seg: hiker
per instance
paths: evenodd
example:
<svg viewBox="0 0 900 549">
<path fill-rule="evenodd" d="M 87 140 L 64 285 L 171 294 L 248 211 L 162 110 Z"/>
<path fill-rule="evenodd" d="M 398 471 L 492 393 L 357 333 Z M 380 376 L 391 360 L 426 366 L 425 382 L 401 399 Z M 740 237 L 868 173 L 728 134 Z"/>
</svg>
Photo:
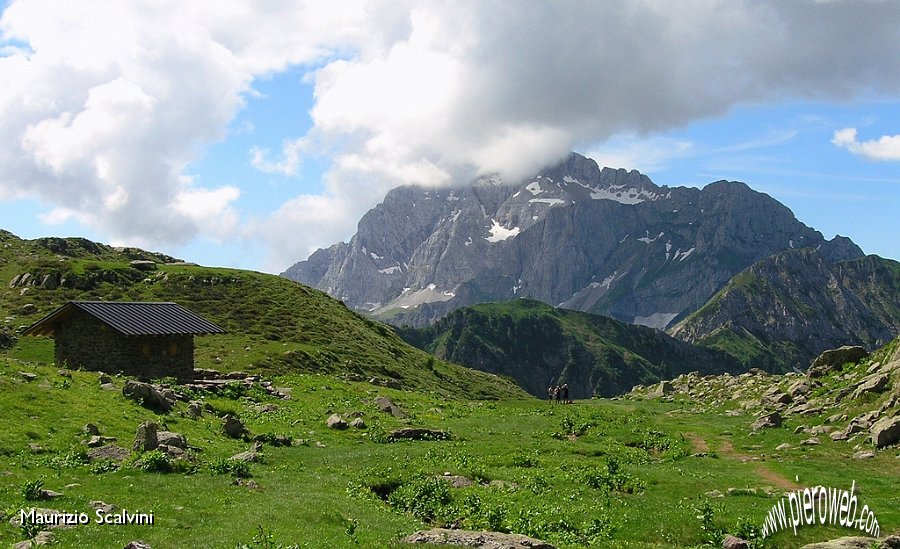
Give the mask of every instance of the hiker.
<svg viewBox="0 0 900 549">
<path fill-rule="evenodd" d="M 553 386 L 549 386 L 547 390 L 548 398 L 548 402 L 552 404 L 554 400 L 555 396 L 554 395 L 554 390 Z"/>
<path fill-rule="evenodd" d="M 562 394 L 561 398 L 562 398 L 563 403 L 568 404 L 572 403 L 569 400 L 569 390 L 568 386 L 565 382 L 561 388 Z"/>
<path fill-rule="evenodd" d="M 557 404 L 561 403 L 561 396 L 562 392 L 561 391 L 561 387 L 557 384 L 554 388 L 554 398 Z"/>
</svg>

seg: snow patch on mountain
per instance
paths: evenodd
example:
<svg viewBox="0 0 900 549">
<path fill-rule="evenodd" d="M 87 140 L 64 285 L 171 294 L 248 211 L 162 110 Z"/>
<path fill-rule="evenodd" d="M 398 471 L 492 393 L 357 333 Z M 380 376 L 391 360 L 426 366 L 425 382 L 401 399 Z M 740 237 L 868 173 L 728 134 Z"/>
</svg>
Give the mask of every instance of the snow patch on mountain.
<svg viewBox="0 0 900 549">
<path fill-rule="evenodd" d="M 488 242 L 495 243 L 514 237 L 519 234 L 521 230 L 519 227 L 505 228 L 496 220 L 492 219 L 492 227 L 489 229 L 490 235 L 485 237 Z"/>
</svg>

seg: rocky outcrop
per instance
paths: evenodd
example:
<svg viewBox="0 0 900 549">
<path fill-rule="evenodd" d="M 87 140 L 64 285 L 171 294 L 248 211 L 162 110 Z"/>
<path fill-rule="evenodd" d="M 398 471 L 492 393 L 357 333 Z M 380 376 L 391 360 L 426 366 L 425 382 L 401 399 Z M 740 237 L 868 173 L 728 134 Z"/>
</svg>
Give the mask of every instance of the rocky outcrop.
<svg viewBox="0 0 900 549">
<path fill-rule="evenodd" d="M 700 307 L 734 275 L 759 260 L 791 247 L 822 246 L 833 260 L 861 257 L 860 249 L 845 240 L 830 247 L 821 234 L 800 223 L 785 206 L 741 183 L 718 181 L 702 189 L 660 187 L 636 171 L 600 169 L 594 161 L 576 154 L 523 181 L 506 182 L 487 176 L 467 186 L 439 189 L 404 186 L 393 190 L 360 220 L 357 233 L 350 241 L 319 250 L 283 273 L 286 277 L 317 287 L 342 300 L 350 307 L 398 324 L 425 325 L 457 308 L 475 303 L 528 297 L 563 307 L 607 315 L 620 320 L 662 329 Z"/>
<path fill-rule="evenodd" d="M 411 427 L 406 427 L 391 431 L 388 435 L 388 440 L 446 440 L 450 438 L 449 433 L 441 430 L 425 428 Z"/>
<path fill-rule="evenodd" d="M 128 380 L 123 388 L 123 395 L 128 398 L 137 402 L 146 407 L 163 412 L 168 412 L 174 407 L 176 400 L 176 395 L 172 390 L 161 386 L 132 380 Z"/>
<path fill-rule="evenodd" d="M 434 528 L 426 531 L 418 531 L 404 538 L 403 542 L 410 544 L 429 544 L 445 546 L 451 545 L 484 549 L 554 549 L 554 546 L 540 540 L 519 534 L 508 534 L 497 532 L 474 531 L 455 529 Z"/>
<path fill-rule="evenodd" d="M 868 355 L 868 351 L 864 348 L 860 346 L 842 346 L 838 348 L 826 350 L 819 355 L 810 365 L 807 371 L 808 377 L 813 378 L 821 377 L 833 371 L 838 370 L 846 363 L 855 363 Z"/>
<path fill-rule="evenodd" d="M 872 425 L 870 429 L 871 438 L 872 442 L 876 447 L 881 448 L 895 444 L 900 441 L 900 415 L 893 417 L 886 417 L 879 420 Z"/>
</svg>

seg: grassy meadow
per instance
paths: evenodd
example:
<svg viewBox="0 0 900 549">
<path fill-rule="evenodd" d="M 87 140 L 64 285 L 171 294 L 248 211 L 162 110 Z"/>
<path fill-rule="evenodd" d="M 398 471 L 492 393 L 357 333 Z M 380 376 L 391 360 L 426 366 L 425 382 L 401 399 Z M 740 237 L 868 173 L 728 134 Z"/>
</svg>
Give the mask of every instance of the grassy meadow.
<svg viewBox="0 0 900 549">
<path fill-rule="evenodd" d="M 187 265 L 137 249 L 120 250 L 78 239 L 22 240 L 0 230 L 0 450 L 0 546 L 9 546 L 35 533 L 11 524 L 22 508 L 41 507 L 87 514 L 92 523 L 54 530 L 54 547 L 122 548 L 129 540 L 143 540 L 155 549 L 189 547 L 242 548 L 403 547 L 402 538 L 418 529 L 446 526 L 527 534 L 562 548 L 590 547 L 641 548 L 720 546 L 724 533 L 756 537 L 768 512 L 785 491 L 802 486 L 851 487 L 876 514 L 884 535 L 900 529 L 900 464 L 896 449 L 880 451 L 874 459 L 852 460 L 853 447 L 824 438 L 819 446 L 798 445 L 807 435 L 793 433 L 797 421 L 752 436 L 749 426 L 753 418 L 730 400 L 717 407 L 700 402 L 603 399 L 558 406 L 530 397 L 507 379 L 451 364 L 405 344 L 389 327 L 356 314 L 323 293 L 268 274 Z M 258 388 L 232 388 L 216 394 L 175 389 L 208 405 L 201 417 L 192 420 L 183 401 L 168 413 L 157 413 L 123 397 L 124 378 L 113 376 L 111 389 L 101 388 L 99 372 L 63 371 L 53 361 L 53 341 L 45 338 L 15 337 L 22 329 L 71 299 L 176 301 L 225 328 L 228 334 L 197 337 L 196 366 L 258 374 L 291 395 L 289 400 L 276 399 Z M 164 429 L 184 434 L 191 449 L 187 459 L 175 461 L 158 452 L 134 453 L 122 463 L 87 460 L 84 427 L 88 422 L 129 450 L 139 423 L 154 420 Z M 240 465 L 227 458 L 249 449 L 252 442 L 227 438 L 222 431 L 222 416 L 237 415 L 252 433 L 263 437 L 262 461 Z M 847 528 L 807 527 L 766 540 L 752 539 L 755 547 L 785 547 L 855 533 Z M 134 513 L 153 513 L 154 525 L 97 525 L 90 504 L 99 500 Z M 391 441 L 389 433 L 399 427 L 426 427 L 449 432 L 447 440 Z M 324 423 L 333 413 L 365 421 L 365 429 L 331 430 Z M 406 415 L 400 418 L 377 410 L 376 396 L 391 397 Z M 133 259 L 157 261 L 157 268 L 149 272 L 134 268 Z M 51 500 L 37 499 L 41 488 L 63 494 Z M 41 285 L 20 283 L 25 272 Z M 270 444 L 288 438 L 291 446 Z M 786 441 L 794 448 L 776 451 Z"/>
<path fill-rule="evenodd" d="M 49 362 L 0 358 L 0 400 L 4 427 L 0 432 L 0 498 L 6 518 L 0 525 L 0 544 L 23 540 L 24 532 L 7 521 L 21 509 L 34 506 L 94 514 L 88 503 L 98 500 L 135 512 L 154 512 L 154 525 L 86 525 L 54 530 L 59 547 L 120 547 L 137 538 L 155 547 L 402 547 L 401 537 L 433 524 L 508 531 L 534 536 L 560 547 L 713 547 L 725 531 L 751 537 L 758 533 L 766 514 L 786 489 L 819 484 L 848 489 L 855 479 L 858 496 L 875 512 L 885 534 L 900 524 L 899 461 L 890 450 L 870 460 L 850 460 L 846 443 L 826 442 L 781 453 L 774 448 L 784 442 L 798 443 L 792 425 L 750 436 L 749 417 L 690 411 L 693 403 L 616 400 L 579 401 L 570 405 L 554 405 L 534 399 L 472 401 L 390 389 L 313 374 L 284 374 L 270 377 L 277 386 L 291 388 L 291 400 L 274 399 L 255 389 L 201 397 L 214 410 L 195 420 L 184 416 L 184 402 L 167 414 L 151 412 L 116 391 L 101 389 L 97 373 L 75 371 L 67 379 Z M 129 449 L 137 425 L 152 418 L 164 429 L 183 433 L 194 450 L 192 460 L 172 465 L 173 471 L 144 470 L 136 455 L 118 467 L 110 463 L 85 463 L 82 426 L 91 423 Z M 253 434 L 288 435 L 295 443 L 289 447 L 263 446 L 263 461 L 230 471 L 225 458 L 247 449 L 250 443 L 227 438 L 221 431 L 221 414 L 237 414 Z M 807 527 L 756 543 L 761 547 L 796 547 L 801 543 L 854 533 L 846 528 Z M 408 424 L 449 431 L 449 441 L 387 441 L 388 431 Z M 333 412 L 348 418 L 361 411 L 366 429 L 329 430 L 324 421 Z M 51 501 L 29 501 L 25 489 L 36 481 L 64 495 Z M 408 416 L 402 420 L 377 410 L 372 399 L 380 394 L 392 398 Z M 470 487 L 453 488 L 444 473 L 472 479 Z M 235 474 L 256 482 L 258 487 L 235 484 Z M 265 404 L 277 406 L 275 411 L 262 411 Z M 716 489 L 726 497 L 707 497 Z M 37 374 L 30 381 L 22 373 Z"/>
</svg>

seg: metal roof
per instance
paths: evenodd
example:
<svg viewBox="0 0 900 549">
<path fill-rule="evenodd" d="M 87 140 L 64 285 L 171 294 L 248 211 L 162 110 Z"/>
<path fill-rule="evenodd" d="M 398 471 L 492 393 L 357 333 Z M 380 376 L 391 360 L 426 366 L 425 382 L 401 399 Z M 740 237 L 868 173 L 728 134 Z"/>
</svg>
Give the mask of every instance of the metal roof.
<svg viewBox="0 0 900 549">
<path fill-rule="evenodd" d="M 82 311 L 94 317 L 124 335 L 160 335 L 225 333 L 221 328 L 175 303 L 169 302 L 116 302 L 94 301 L 70 301 L 26 330 L 24 335 L 51 335 L 55 330 L 56 325 L 67 318 L 76 311 Z"/>
</svg>

